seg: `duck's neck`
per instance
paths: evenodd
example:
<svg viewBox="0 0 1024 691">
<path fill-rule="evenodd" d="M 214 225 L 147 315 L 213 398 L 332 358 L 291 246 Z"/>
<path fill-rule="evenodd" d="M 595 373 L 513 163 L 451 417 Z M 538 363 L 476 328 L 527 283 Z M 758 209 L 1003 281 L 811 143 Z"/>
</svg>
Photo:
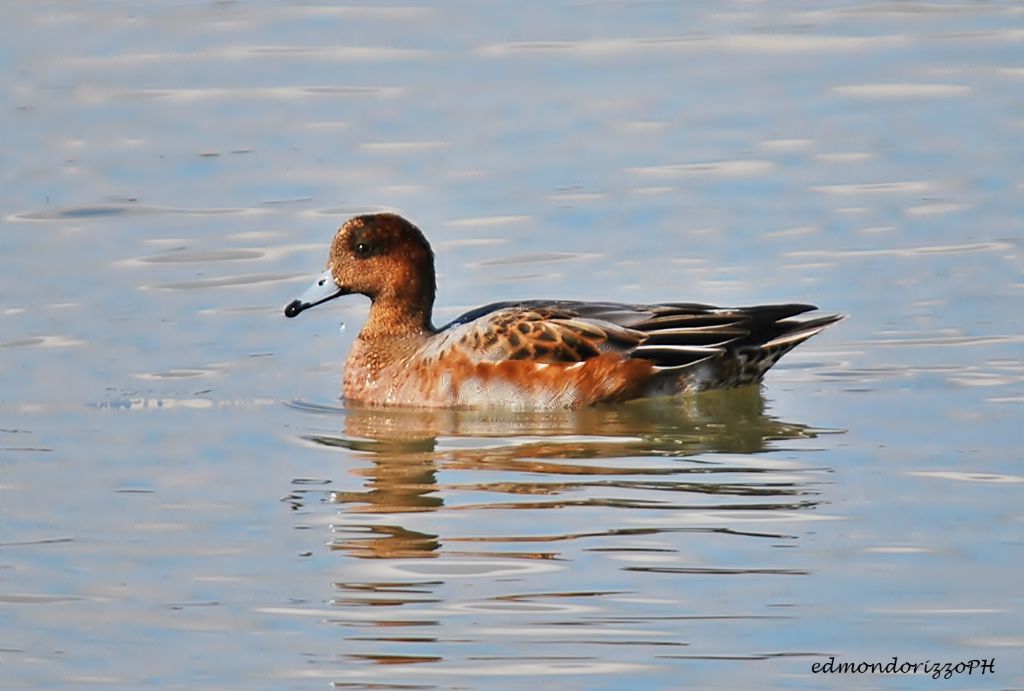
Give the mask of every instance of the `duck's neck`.
<svg viewBox="0 0 1024 691">
<path fill-rule="evenodd" d="M 359 335 L 359 339 L 368 342 L 382 342 L 414 340 L 428 336 L 434 332 L 431 322 L 432 300 L 420 300 L 412 301 L 406 296 L 381 295 L 373 298 L 368 319 Z"/>
</svg>

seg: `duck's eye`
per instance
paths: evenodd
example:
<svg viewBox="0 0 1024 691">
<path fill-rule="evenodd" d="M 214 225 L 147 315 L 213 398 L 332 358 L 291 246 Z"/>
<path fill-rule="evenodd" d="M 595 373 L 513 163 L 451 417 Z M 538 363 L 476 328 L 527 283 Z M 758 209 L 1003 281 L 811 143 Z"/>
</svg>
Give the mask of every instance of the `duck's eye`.
<svg viewBox="0 0 1024 691">
<path fill-rule="evenodd" d="M 358 242 L 355 247 L 355 251 L 356 255 L 361 257 L 365 257 L 369 255 L 371 250 L 371 246 L 365 242 Z"/>
</svg>

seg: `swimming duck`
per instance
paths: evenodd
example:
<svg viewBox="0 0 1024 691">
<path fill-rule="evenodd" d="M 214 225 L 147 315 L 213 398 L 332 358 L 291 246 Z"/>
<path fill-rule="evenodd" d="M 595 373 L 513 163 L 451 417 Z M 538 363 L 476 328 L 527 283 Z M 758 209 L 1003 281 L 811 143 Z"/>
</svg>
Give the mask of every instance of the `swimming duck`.
<svg viewBox="0 0 1024 691">
<path fill-rule="evenodd" d="M 730 308 L 691 303 L 634 304 L 556 300 L 501 301 L 469 311 L 443 327 L 433 327 L 431 315 L 436 291 L 433 251 L 420 229 L 393 212 L 354 216 L 336 232 L 325 271 L 284 312 L 288 318 L 342 295 L 359 293 L 372 300 L 368 320 L 355 341 L 345 367 L 342 395 L 348 400 L 366 405 L 426 407 L 463 407 L 494 406 L 527 409 L 573 408 L 644 397 L 678 394 L 757 383 L 784 354 L 844 316 L 835 314 L 801 320 L 791 318 L 817 308 L 807 304 L 780 304 Z"/>
</svg>

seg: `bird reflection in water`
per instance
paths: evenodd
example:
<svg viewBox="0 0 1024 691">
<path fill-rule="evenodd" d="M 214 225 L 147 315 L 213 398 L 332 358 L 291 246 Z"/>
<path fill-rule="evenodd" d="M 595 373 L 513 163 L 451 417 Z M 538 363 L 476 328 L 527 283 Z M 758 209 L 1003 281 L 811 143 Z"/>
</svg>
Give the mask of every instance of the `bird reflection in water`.
<svg viewBox="0 0 1024 691">
<path fill-rule="evenodd" d="M 344 506 L 348 520 L 331 547 L 361 558 L 398 558 L 439 556 L 442 544 L 438 535 L 408 529 L 393 521 L 357 521 L 356 513 L 393 517 L 418 512 L 503 509 L 534 510 L 580 506 L 605 506 L 611 509 L 797 510 L 815 506 L 813 487 L 794 478 L 791 467 L 780 474 L 777 467 L 753 462 L 753 454 L 780 449 L 786 440 L 809 439 L 830 431 L 778 420 L 765 412 L 765 402 L 758 386 L 732 390 L 709 392 L 681 399 L 643 401 L 571 411 L 513 412 L 494 410 L 424 410 L 352 407 L 344 409 L 344 433 L 338 436 L 320 434 L 303 437 L 316 445 L 342 448 L 362 454 L 369 464 L 354 472 L 366 478 L 363 490 L 331 492 L 328 499 Z M 445 554 L 480 556 L 481 552 L 452 551 L 456 543 L 517 542 L 514 536 L 445 537 Z M 438 483 L 438 471 L 471 474 L 478 480 L 471 483 Z M 501 552 L 502 557 L 555 558 L 553 552 Z M 494 502 L 467 503 L 465 496 L 495 496 Z M 621 528 L 615 532 L 655 532 L 665 529 Z M 297 408 L 315 410 L 315 406 L 296 402 Z M 697 506 L 691 501 L 697 494 L 705 498 Z M 529 537 L 529 542 L 544 542 L 545 538 Z M 555 536 L 551 541 L 580 536 Z M 481 473 L 494 479 L 479 480 Z"/>
</svg>

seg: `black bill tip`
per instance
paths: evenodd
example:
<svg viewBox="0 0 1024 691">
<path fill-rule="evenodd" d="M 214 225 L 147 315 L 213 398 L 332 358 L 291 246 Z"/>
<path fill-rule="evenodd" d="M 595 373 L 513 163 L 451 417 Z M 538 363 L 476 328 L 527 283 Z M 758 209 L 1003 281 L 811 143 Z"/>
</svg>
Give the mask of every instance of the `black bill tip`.
<svg viewBox="0 0 1024 691">
<path fill-rule="evenodd" d="M 297 299 L 294 300 L 285 307 L 284 313 L 286 317 L 293 318 L 312 305 L 306 304 Z"/>
</svg>

